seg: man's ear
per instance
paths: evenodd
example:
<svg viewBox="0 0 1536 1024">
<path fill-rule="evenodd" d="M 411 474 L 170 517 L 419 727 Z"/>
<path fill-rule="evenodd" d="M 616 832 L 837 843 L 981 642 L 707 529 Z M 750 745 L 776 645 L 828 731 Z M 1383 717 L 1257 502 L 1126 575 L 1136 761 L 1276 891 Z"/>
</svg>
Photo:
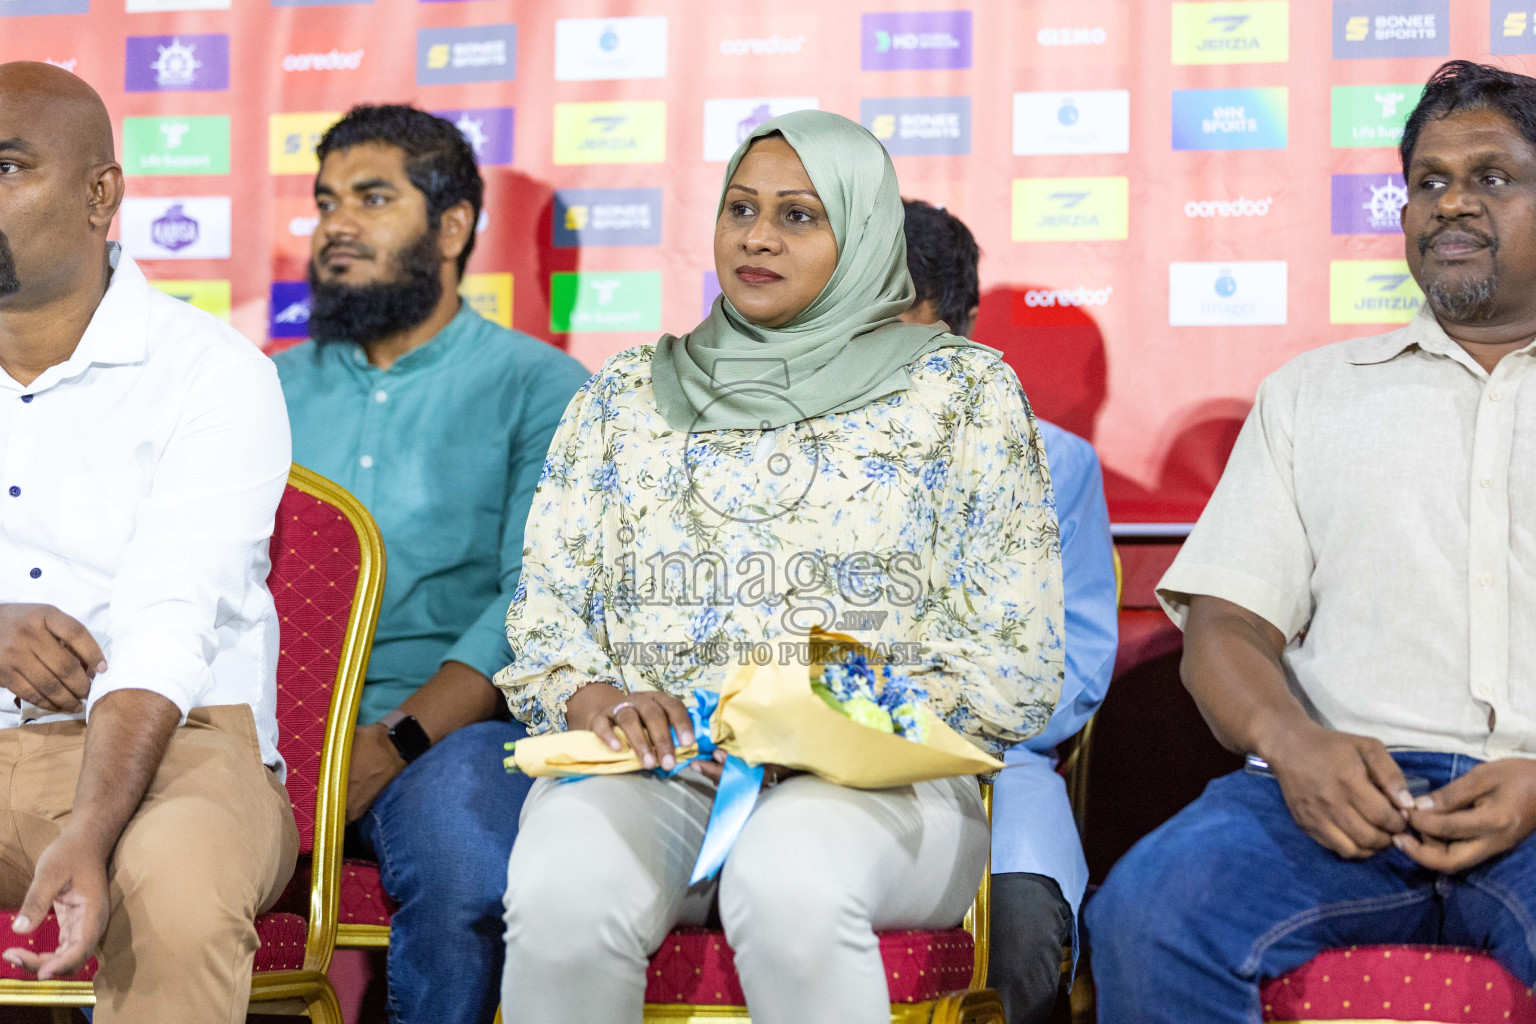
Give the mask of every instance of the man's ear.
<svg viewBox="0 0 1536 1024">
<path fill-rule="evenodd" d="M 102 165 L 94 170 L 89 185 L 89 219 L 93 227 L 105 233 L 122 202 L 125 190 L 124 178 L 121 166 L 115 162 Z"/>
<path fill-rule="evenodd" d="M 439 243 L 441 256 L 444 260 L 456 261 L 474 236 L 475 218 L 471 204 L 464 200 L 445 210 L 440 217 Z"/>
</svg>

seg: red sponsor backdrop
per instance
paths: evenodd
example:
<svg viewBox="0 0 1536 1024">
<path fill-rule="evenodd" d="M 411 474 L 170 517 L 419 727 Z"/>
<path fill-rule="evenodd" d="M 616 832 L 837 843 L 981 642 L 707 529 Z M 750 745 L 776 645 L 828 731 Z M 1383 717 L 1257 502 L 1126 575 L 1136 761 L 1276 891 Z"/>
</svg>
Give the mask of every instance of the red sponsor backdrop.
<svg viewBox="0 0 1536 1024">
<path fill-rule="evenodd" d="M 1301 350 L 1385 327 L 1332 322 L 1330 311 L 1353 296 L 1329 292 L 1334 261 L 1402 259 L 1400 234 L 1332 232 L 1332 175 L 1388 175 L 1397 169 L 1394 148 L 1336 146 L 1343 112 L 1333 87 L 1420 83 L 1447 55 L 1483 58 L 1507 27 L 1518 51 L 1531 36 L 1504 0 L 1292 0 L 1291 4 L 980 0 L 968 5 L 860 0 L 783 0 L 767 5 L 724 0 L 478 0 L 273 6 L 266 0 L 231 0 L 227 9 L 171 10 L 179 1 L 87 0 L 0 0 L 0 58 L 61 61 L 100 90 L 117 124 L 134 117 L 229 117 L 230 174 L 131 176 L 131 197 L 229 196 L 233 201 L 229 257 L 143 260 L 152 279 L 229 281 L 232 321 L 257 343 L 273 348 L 272 282 L 303 279 L 311 175 L 273 172 L 287 114 L 340 111 L 357 102 L 409 102 L 431 110 L 510 107 L 516 111 L 512 164 L 486 167 L 488 216 L 470 271 L 513 276 L 512 325 L 565 347 L 590 367 L 656 331 L 551 331 L 551 274 L 660 271 L 660 328 L 683 333 L 701 314 L 721 163 L 706 161 L 705 107 L 710 99 L 813 97 L 821 108 L 858 118 L 865 100 L 968 97 L 969 122 L 915 127 L 907 145 L 961 151 L 895 156 L 904 194 L 944 204 L 969 223 L 981 243 L 984 301 L 975 336 L 1008 352 L 1040 414 L 1094 440 L 1103 458 L 1116 519 L 1182 521 L 1198 514 L 1261 377 Z M 565 103 L 640 100 L 665 103 L 658 161 L 584 164 L 557 161 L 556 106 Z M 1091 152 L 1104 144 L 1068 137 L 1058 153 L 1016 156 L 1015 93 L 1129 91 L 1125 152 Z M 1176 89 L 1286 89 L 1274 149 L 1175 150 Z M 1271 293 L 1264 313 L 1211 307 L 1232 323 L 1170 327 L 1170 262 L 1284 262 L 1278 324 Z M 655 243 L 556 247 L 556 189 L 663 189 Z M 1128 178 L 1128 208 L 1119 214 L 1096 192 L 1081 203 L 1103 234 L 1122 221 L 1124 238 L 1077 237 L 1071 213 L 1051 222 L 1033 208 L 1015 209 L 1015 179 Z M 212 56 L 188 76 L 175 51 L 152 70 L 125 66 L 129 37 L 211 35 L 229 36 L 228 88 L 197 88 Z M 453 49 L 431 56 L 432 29 L 516 25 L 511 50 Z M 660 43 L 648 23 L 650 57 L 625 50 L 634 17 L 665 17 Z M 1189 210 L 1236 199 L 1263 200 L 1263 212 L 1200 215 Z M 561 37 L 561 19 L 618 19 L 613 37 L 590 25 Z M 901 22 L 882 17 L 895 12 L 948 12 L 948 19 Z M 556 66 L 561 45 L 576 75 L 635 74 L 577 81 Z M 1040 193 L 1067 211 L 1076 184 Z M 654 136 L 658 124 L 640 119 L 616 130 Z M 1062 234 L 1036 241 L 1020 217 Z M 438 84 L 444 76 L 500 75 L 501 79 Z M 1497 58 L 1523 71 L 1530 57 Z M 607 131 L 601 123 L 564 145 Z"/>
</svg>

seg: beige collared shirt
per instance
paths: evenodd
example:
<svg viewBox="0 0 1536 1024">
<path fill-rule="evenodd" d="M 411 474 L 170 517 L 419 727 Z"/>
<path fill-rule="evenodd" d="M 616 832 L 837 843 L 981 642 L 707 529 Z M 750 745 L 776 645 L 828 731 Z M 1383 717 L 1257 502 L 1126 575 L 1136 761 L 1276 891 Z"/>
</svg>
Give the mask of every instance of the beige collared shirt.
<svg viewBox="0 0 1536 1024">
<path fill-rule="evenodd" d="M 1504 357 L 1491 375 L 1449 338 L 1426 308 L 1412 323 L 1391 333 L 1334 344 L 1300 355 L 1264 381 L 1213 499 L 1159 587 L 1157 596 L 1182 628 L 1191 594 L 1217 595 L 1271 621 L 1291 642 L 1282 658 L 1293 690 L 1317 720 L 1333 728 L 1377 738 L 1391 747 L 1460 753 L 1483 759 L 1536 756 L 1536 397 L 1536 342 Z"/>
</svg>

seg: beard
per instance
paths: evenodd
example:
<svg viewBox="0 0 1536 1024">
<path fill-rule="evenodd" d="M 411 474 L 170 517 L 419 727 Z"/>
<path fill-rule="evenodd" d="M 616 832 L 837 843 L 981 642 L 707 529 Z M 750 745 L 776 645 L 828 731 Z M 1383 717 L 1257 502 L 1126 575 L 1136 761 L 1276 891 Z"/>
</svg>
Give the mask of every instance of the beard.
<svg viewBox="0 0 1536 1024">
<path fill-rule="evenodd" d="M 7 238 L 4 233 L 0 231 L 0 299 L 17 293 L 20 289 L 20 282 L 17 272 L 13 254 Z"/>
<path fill-rule="evenodd" d="M 1481 278 L 1448 283 L 1438 280 L 1430 282 L 1425 294 L 1432 311 L 1440 317 L 1454 323 L 1469 324 L 1491 320 L 1497 310 L 1498 275 L 1496 270 Z"/>
<path fill-rule="evenodd" d="M 365 346 L 421 324 L 433 313 L 443 294 L 440 272 L 441 258 L 438 247 L 438 230 L 429 228 L 413 243 L 390 259 L 393 280 L 357 285 L 321 281 L 315 259 L 311 259 L 307 273 L 311 296 L 309 334 L 319 344 L 347 342 Z M 369 254 L 362 246 L 355 247 L 365 255 Z"/>
</svg>

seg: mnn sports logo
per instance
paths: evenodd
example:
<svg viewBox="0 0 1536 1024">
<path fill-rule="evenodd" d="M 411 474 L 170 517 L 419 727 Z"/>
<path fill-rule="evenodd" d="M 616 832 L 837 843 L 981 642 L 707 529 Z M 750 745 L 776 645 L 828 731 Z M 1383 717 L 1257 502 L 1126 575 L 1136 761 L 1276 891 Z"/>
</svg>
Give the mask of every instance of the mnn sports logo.
<svg viewBox="0 0 1536 1024">
<path fill-rule="evenodd" d="M 663 162 L 666 155 L 666 101 L 600 102 L 560 103 L 555 104 L 553 162 L 557 165 Z"/>
<path fill-rule="evenodd" d="M 1257 150 L 1286 148 L 1288 136 L 1288 90 L 1282 87 L 1269 88 L 1184 90 L 1174 90 L 1172 100 L 1172 149 L 1177 150 Z"/>
<path fill-rule="evenodd" d="M 1250 2 L 1177 2 L 1173 4 L 1172 60 L 1175 65 L 1250 63 L 1275 63 L 1288 61 L 1288 24 L 1289 4 L 1284 0 L 1250 0 Z"/>
<path fill-rule="evenodd" d="M 1012 190 L 1012 240 L 1017 241 L 1121 240 L 1128 238 L 1128 179 L 1124 177 L 1101 177 L 1097 178 L 1038 178 L 1014 179 Z"/>
<path fill-rule="evenodd" d="M 551 275 L 551 331 L 558 333 L 577 331 L 660 331 L 661 273 L 656 271 L 586 273 L 556 272 Z"/>
<path fill-rule="evenodd" d="M 1339 260 L 1330 262 L 1330 324 L 1375 324 L 1408 323 L 1423 304 L 1423 295 L 1409 273 L 1405 260 Z"/>
<path fill-rule="evenodd" d="M 297 113 L 272 115 L 269 120 L 269 173 L 276 175 L 285 174 L 314 174 L 320 169 L 315 150 L 325 131 L 340 119 L 341 114 L 333 112 L 318 113 Z"/>
</svg>

